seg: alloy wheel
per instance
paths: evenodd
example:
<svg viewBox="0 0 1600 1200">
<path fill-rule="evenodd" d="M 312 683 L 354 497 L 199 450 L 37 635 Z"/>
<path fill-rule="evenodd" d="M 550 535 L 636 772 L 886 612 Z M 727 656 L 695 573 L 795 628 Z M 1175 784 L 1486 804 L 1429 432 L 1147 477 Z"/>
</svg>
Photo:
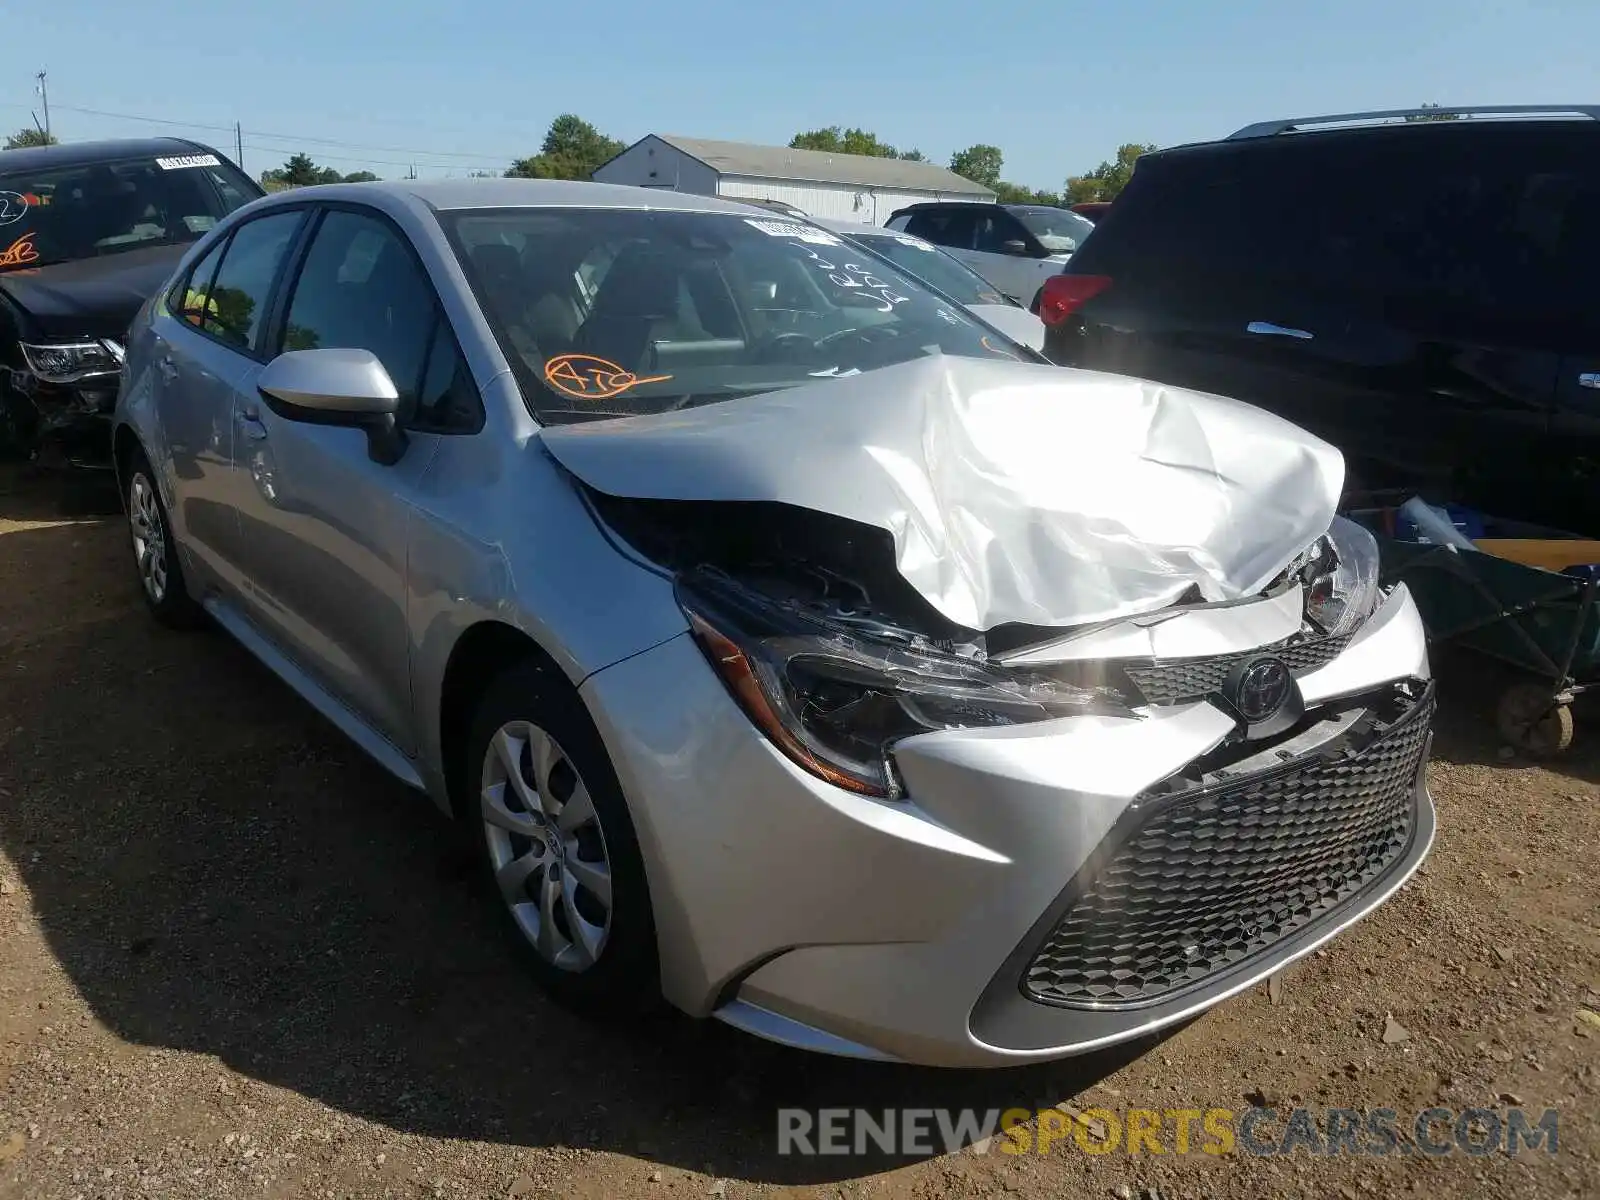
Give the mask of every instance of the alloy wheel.
<svg viewBox="0 0 1600 1200">
<path fill-rule="evenodd" d="M 141 582 L 150 600 L 158 606 L 166 596 L 168 584 L 167 545 L 166 533 L 154 487 L 144 472 L 136 472 L 130 484 L 128 510 L 132 541 Z"/>
<path fill-rule="evenodd" d="M 590 792 L 571 759 L 548 732 L 527 720 L 504 723 L 490 740 L 482 765 L 480 803 L 484 834 L 496 883 L 521 932 L 543 960 L 560 969 L 580 973 L 595 965 L 604 950 L 612 919 L 612 872 L 605 839 Z"/>
</svg>

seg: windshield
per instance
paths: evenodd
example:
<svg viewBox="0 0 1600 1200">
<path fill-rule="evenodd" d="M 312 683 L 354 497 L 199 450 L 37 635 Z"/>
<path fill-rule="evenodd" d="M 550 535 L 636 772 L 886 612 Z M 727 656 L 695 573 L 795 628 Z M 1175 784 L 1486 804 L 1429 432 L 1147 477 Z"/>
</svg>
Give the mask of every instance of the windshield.
<svg viewBox="0 0 1600 1200">
<path fill-rule="evenodd" d="M 23 171 L 7 170 L 0 154 L 0 271 L 38 267 L 163 244 L 178 244 L 196 240 L 228 213 L 262 194 L 244 175 L 212 153 L 166 157 L 144 157 Z"/>
<path fill-rule="evenodd" d="M 539 208 L 446 212 L 440 218 L 537 419 L 554 424 L 662 412 L 864 372 L 928 355 L 1022 358 L 1024 353 L 991 334 L 964 311 L 832 233 L 792 220 L 714 213 Z"/>
<path fill-rule="evenodd" d="M 964 305 L 987 304 L 1003 305 L 1011 303 L 985 279 L 930 243 L 908 234 L 877 230 L 846 234 L 847 238 L 862 244 L 875 253 L 888 259 L 907 273 L 923 281 Z"/>
<path fill-rule="evenodd" d="M 1009 210 L 1018 218 L 1046 249 L 1054 253 L 1071 253 L 1078 249 L 1095 227 L 1091 221 L 1068 210 L 1050 207 L 1020 207 Z"/>
</svg>

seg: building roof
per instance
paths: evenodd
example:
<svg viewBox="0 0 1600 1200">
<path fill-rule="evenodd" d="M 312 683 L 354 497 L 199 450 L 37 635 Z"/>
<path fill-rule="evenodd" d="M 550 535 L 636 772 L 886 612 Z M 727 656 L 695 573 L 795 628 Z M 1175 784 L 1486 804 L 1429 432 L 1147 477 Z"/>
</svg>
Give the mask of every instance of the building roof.
<svg viewBox="0 0 1600 1200">
<path fill-rule="evenodd" d="M 774 179 L 993 197 L 995 192 L 933 163 L 667 135 L 653 135 L 722 174 Z"/>
<path fill-rule="evenodd" d="M 134 158 L 220 152 L 199 142 L 173 137 L 135 138 L 60 143 L 39 147 L 27 147 L 0 151 L 0 171 L 50 169 Z"/>
</svg>

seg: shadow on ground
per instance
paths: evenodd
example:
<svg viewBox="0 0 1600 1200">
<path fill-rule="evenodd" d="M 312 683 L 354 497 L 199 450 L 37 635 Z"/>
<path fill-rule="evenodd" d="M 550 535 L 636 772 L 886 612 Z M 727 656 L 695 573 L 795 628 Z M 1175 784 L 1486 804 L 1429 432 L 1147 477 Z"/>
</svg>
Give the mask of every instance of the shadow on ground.
<svg viewBox="0 0 1600 1200">
<path fill-rule="evenodd" d="M 547 1003 L 520 968 L 497 907 L 471 882 L 470 857 L 456 829 L 361 755 L 221 633 L 176 634 L 157 629 L 141 610 L 119 520 L 0 531 L 0 592 L 19 579 L 35 580 L 33 602 L 0 610 L 0 840 L 25 881 L 52 951 L 100 1020 L 129 1042 L 209 1054 L 242 1073 L 404 1132 L 533 1146 L 566 1145 L 615 1150 L 675 1166 L 786 1184 L 857 1176 L 891 1161 L 777 1156 L 777 1107 L 1014 1107 L 1065 1099 L 1153 1044 L 1041 1068 L 975 1073 L 938 1072 L 817 1058 L 761 1043 L 718 1025 L 666 1015 L 619 1028 L 590 1021 Z M 0 488 L 0 530 L 25 511 L 52 503 Z"/>
</svg>

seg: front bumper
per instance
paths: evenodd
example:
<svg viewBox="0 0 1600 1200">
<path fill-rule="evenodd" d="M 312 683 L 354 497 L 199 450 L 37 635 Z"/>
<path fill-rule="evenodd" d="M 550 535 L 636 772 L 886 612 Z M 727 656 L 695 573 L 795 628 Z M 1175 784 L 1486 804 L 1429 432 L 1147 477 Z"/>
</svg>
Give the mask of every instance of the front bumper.
<svg viewBox="0 0 1600 1200">
<path fill-rule="evenodd" d="M 1138 939 L 1140 907 L 1104 910 L 1090 925 L 1101 933 L 1131 930 L 1127 946 L 1078 941 L 1086 958 L 1145 953 L 1132 984 L 1116 962 L 1094 977 L 1095 995 L 1041 994 L 1035 958 L 1117 855 L 1162 813 L 1169 817 L 1195 796 L 1156 797 L 1163 784 L 1219 746 L 1233 721 L 1206 701 L 1148 709 L 1138 720 L 1086 715 L 1018 727 L 929 734 L 906 740 L 895 751 L 910 802 L 879 803 L 822 784 L 775 751 L 731 701 L 689 637 L 681 637 L 592 676 L 582 688 L 619 771 L 645 853 L 667 998 L 693 1015 L 714 1015 L 769 1038 L 827 1052 L 948 1066 L 998 1066 L 1089 1051 L 1182 1021 L 1301 957 L 1382 903 L 1419 865 L 1431 845 L 1435 820 L 1424 782 L 1427 711 L 1412 714 L 1425 731 L 1386 778 L 1400 787 L 1386 818 L 1404 827 L 1307 914 L 1278 914 L 1280 928 L 1262 931 L 1262 913 L 1245 905 L 1240 932 L 1225 931 L 1198 948 L 1206 969 L 1174 970 L 1161 953 L 1187 932 L 1171 922 Z M 1335 659 L 1299 680 L 1309 708 L 1350 713 L 1410 680 L 1414 706 L 1431 705 L 1421 624 L 1403 587 Z M 1236 905 L 1240 891 L 1207 848 L 1190 845 L 1197 880 Z M 1302 767 L 1315 754 L 1362 753 L 1348 725 L 1297 751 L 1277 775 Z M 1291 809 L 1269 784 L 1244 808 Z M 1333 789 L 1307 794 L 1298 810 L 1312 822 Z M 1331 860 L 1301 886 L 1341 874 Z M 1260 945 L 1232 946 L 1248 934 Z M 1305 835 L 1315 858 L 1316 830 Z"/>
<path fill-rule="evenodd" d="M 111 464 L 112 418 L 120 380 L 116 374 L 93 375 L 68 384 L 47 384 L 21 369 L 9 369 L 0 378 L 0 437 L 15 443 L 11 448 L 37 458 L 41 464 L 103 469 Z"/>
</svg>

